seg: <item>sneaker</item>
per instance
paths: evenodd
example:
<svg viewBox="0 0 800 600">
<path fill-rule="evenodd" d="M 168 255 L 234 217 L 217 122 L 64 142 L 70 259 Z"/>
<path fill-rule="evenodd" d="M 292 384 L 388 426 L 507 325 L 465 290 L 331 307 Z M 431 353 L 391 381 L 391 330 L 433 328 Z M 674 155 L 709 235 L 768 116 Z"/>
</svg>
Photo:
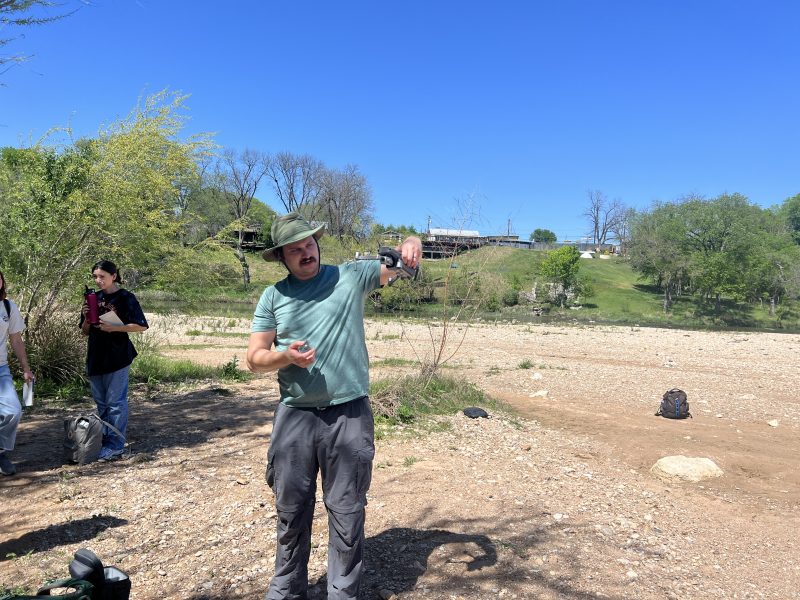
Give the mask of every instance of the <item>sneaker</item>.
<svg viewBox="0 0 800 600">
<path fill-rule="evenodd" d="M 98 457 L 98 462 L 109 462 L 119 460 L 126 456 L 126 449 L 117 450 L 113 450 L 105 447 L 102 448 Z"/>
<path fill-rule="evenodd" d="M 16 468 L 10 460 L 5 452 L 1 452 L 0 455 L 0 474 L 7 476 L 14 475 L 16 472 Z"/>
</svg>

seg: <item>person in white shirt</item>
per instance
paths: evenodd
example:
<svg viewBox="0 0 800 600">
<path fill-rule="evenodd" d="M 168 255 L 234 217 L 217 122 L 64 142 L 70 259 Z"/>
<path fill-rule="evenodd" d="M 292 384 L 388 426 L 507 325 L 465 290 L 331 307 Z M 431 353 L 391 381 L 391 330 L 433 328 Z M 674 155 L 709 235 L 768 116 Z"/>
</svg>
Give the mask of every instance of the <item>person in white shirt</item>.
<svg viewBox="0 0 800 600">
<path fill-rule="evenodd" d="M 16 439 L 16 434 L 21 415 L 21 407 L 8 364 L 7 342 L 9 341 L 23 371 L 23 376 L 26 382 L 33 382 L 34 376 L 30 368 L 24 342 L 22 336 L 25 326 L 24 321 L 16 304 L 7 298 L 7 288 L 4 276 L 0 271 L 0 475 L 12 475 L 16 474 L 16 468 L 7 455 L 14 447 Z"/>
</svg>

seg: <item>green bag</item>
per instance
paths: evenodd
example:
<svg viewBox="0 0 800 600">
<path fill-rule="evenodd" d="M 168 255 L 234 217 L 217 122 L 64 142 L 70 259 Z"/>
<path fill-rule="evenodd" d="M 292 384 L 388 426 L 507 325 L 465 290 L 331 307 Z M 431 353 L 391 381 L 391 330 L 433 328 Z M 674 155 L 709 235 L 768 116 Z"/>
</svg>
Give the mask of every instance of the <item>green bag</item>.
<svg viewBox="0 0 800 600">
<path fill-rule="evenodd" d="M 91 583 L 80 579 L 71 578 L 54 581 L 49 583 L 38 590 L 36 595 L 3 595 L 0 600 L 35 600 L 43 598 L 51 598 L 55 597 L 61 600 L 92 600 L 93 589 L 94 587 Z M 52 596 L 50 592 L 59 588 L 68 588 L 72 590 L 68 593 L 56 596 Z"/>
</svg>

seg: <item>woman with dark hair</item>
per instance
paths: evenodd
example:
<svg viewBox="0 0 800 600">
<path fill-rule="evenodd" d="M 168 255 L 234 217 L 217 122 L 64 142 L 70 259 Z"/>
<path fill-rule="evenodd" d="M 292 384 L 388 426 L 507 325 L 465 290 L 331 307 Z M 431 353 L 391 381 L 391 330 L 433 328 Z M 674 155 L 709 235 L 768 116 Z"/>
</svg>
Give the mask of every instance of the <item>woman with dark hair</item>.
<svg viewBox="0 0 800 600">
<path fill-rule="evenodd" d="M 6 454 L 14 448 L 16 437 L 17 428 L 21 415 L 21 407 L 8 364 L 7 343 L 9 341 L 23 371 L 23 376 L 26 382 L 33 382 L 34 376 L 30 369 L 24 342 L 22 338 L 22 332 L 25 328 L 24 321 L 16 304 L 7 297 L 7 288 L 3 273 L 0 271 L 0 475 L 12 475 L 16 474 L 16 468 Z"/>
<path fill-rule="evenodd" d="M 115 427 L 123 437 L 108 427 L 104 433 L 99 460 L 113 460 L 121 457 L 125 449 L 125 435 L 129 412 L 127 396 L 129 368 L 137 353 L 127 333 L 145 331 L 149 326 L 134 294 L 120 287 L 121 276 L 114 262 L 103 260 L 93 266 L 92 275 L 97 288 L 99 323 L 93 324 L 88 321 L 88 302 L 84 301 L 80 322 L 81 331 L 88 336 L 87 369 L 93 395 L 100 418 Z"/>
</svg>

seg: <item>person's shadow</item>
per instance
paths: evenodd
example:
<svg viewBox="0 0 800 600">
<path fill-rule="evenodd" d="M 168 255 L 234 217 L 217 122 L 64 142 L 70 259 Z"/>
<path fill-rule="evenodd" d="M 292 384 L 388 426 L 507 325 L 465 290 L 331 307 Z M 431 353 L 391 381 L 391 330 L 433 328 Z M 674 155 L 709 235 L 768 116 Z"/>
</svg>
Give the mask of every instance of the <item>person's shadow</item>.
<svg viewBox="0 0 800 600">
<path fill-rule="evenodd" d="M 111 516 L 96 516 L 52 525 L 26 533 L 19 537 L 0 543 L 0 562 L 15 556 L 32 552 L 36 553 L 47 551 L 60 546 L 72 544 L 93 539 L 103 530 L 128 524 L 127 520 Z"/>
<path fill-rule="evenodd" d="M 391 528 L 365 540 L 365 574 L 359 597 L 365 599 L 379 598 L 382 590 L 390 590 L 397 594 L 415 589 L 418 580 L 427 570 L 429 557 L 439 547 L 451 544 L 458 544 L 464 547 L 464 551 L 454 560 L 465 564 L 467 571 L 475 571 L 497 564 L 497 551 L 493 542 L 485 535 L 462 534 L 440 529 Z M 327 577 L 323 576 L 310 588 L 309 600 L 322 600 L 326 598 Z"/>
</svg>

